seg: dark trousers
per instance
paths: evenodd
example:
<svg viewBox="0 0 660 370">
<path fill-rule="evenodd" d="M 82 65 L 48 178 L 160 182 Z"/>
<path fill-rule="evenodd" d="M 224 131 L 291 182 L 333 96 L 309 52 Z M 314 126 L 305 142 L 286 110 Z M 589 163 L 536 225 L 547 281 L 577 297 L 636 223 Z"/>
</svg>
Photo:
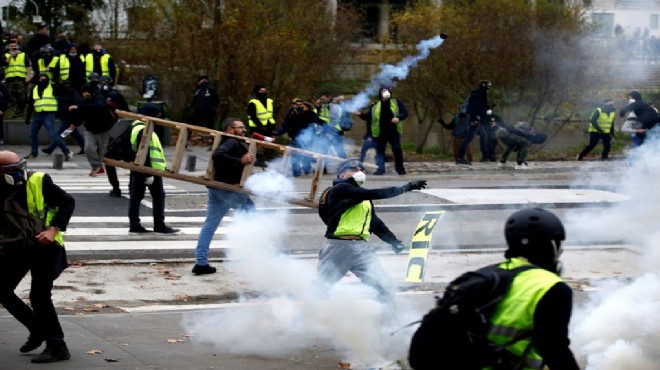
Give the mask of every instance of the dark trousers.
<svg viewBox="0 0 660 370">
<path fill-rule="evenodd" d="M 468 147 L 469 145 L 473 139 L 478 129 L 479 125 L 475 125 L 471 124 L 470 123 L 469 128 L 459 149 L 458 156 L 461 159 L 465 159 L 465 155 Z"/>
<path fill-rule="evenodd" d="M 452 136 L 452 147 L 455 161 L 459 158 L 458 153 L 460 152 L 460 148 L 464 140 L 464 137 L 460 137 Z M 473 160 L 472 152 L 469 144 L 468 143 L 465 154 L 467 158 L 468 162 Z"/>
<path fill-rule="evenodd" d="M 581 159 L 588 154 L 593 150 L 601 139 L 603 143 L 603 148 L 601 156 L 602 159 L 607 159 L 611 146 L 611 137 L 609 133 L 590 132 L 590 141 L 588 145 L 579 153 L 579 159 Z"/>
<path fill-rule="evenodd" d="M 107 176 L 108 180 L 112 187 L 114 191 L 120 191 L 120 185 L 118 179 L 117 171 L 115 167 L 107 164 L 105 164 L 105 169 Z"/>
<path fill-rule="evenodd" d="M 164 217 L 165 201 L 165 195 L 162 177 L 158 176 L 153 176 L 153 182 L 149 185 L 145 184 L 148 175 L 138 172 L 130 171 L 130 184 L 129 189 L 130 195 L 129 208 L 128 213 L 130 225 L 135 226 L 140 225 L 139 211 L 141 202 L 144 198 L 146 189 L 148 188 L 152 198 L 152 205 L 154 229 L 161 229 L 165 227 Z"/>
<path fill-rule="evenodd" d="M 482 160 L 491 160 L 495 161 L 496 157 L 495 152 L 497 144 L 497 139 L 493 130 L 489 127 L 483 125 L 479 125 L 478 132 L 480 139 L 480 147 L 482 155 Z"/>
<path fill-rule="evenodd" d="M 403 154 L 400 141 L 400 135 L 397 131 L 385 134 L 381 132 L 381 136 L 373 139 L 376 141 L 376 164 L 378 167 L 377 173 L 385 173 L 385 150 L 388 143 L 391 145 L 395 163 L 395 169 L 397 173 L 406 173 L 403 164 Z"/>
<path fill-rule="evenodd" d="M 49 341 L 64 341 L 64 336 L 51 296 L 54 281 L 67 266 L 65 249 L 54 243 L 49 245 L 34 245 L 17 252 L 9 253 L 0 257 L 0 303 L 21 323 L 26 327 L 32 336 Z M 29 270 L 31 274 L 31 286 L 29 296 L 31 307 L 27 305 L 15 294 L 15 290 L 19 283 L 26 275 Z"/>
</svg>

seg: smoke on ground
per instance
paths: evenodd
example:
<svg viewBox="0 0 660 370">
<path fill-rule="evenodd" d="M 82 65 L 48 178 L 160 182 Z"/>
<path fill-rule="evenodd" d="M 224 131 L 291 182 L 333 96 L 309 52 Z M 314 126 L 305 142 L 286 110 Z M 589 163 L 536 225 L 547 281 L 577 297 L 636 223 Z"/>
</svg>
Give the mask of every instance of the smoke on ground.
<svg viewBox="0 0 660 370">
<path fill-rule="evenodd" d="M 596 291 L 592 293 L 587 304 L 577 309 L 573 316 L 571 329 L 573 348 L 587 370 L 638 370 L 654 368 L 659 359 L 660 337 L 660 321 L 656 319 L 660 308 L 660 274 L 657 269 L 660 264 L 660 224 L 657 217 L 657 207 L 660 202 L 660 193 L 656 190 L 660 181 L 660 159 L 657 155 L 660 151 L 660 135 L 652 135 L 643 146 L 633 150 L 622 164 L 613 164 L 623 168 L 616 191 L 630 195 L 632 199 L 604 212 L 585 209 L 568 213 L 565 221 L 572 234 L 584 236 L 592 235 L 601 237 L 605 236 L 643 247 L 639 265 L 639 276 L 595 282 Z"/>
<path fill-rule="evenodd" d="M 281 235 L 295 231 L 287 212 L 276 213 L 236 214 L 227 235 L 230 262 L 225 266 L 246 286 L 238 304 L 217 310 L 185 314 L 181 323 L 196 343 L 211 345 L 226 353 L 284 356 L 314 349 L 337 351 L 342 360 L 349 361 L 354 369 L 366 368 L 405 357 L 408 344 L 412 335 L 412 329 L 402 331 L 393 336 L 389 334 L 406 323 L 418 320 L 422 314 L 406 307 L 399 307 L 398 322 L 388 325 L 383 322 L 382 305 L 377 301 L 373 290 L 353 280 L 339 282 L 325 295 L 316 290 L 316 259 L 292 258 L 281 251 Z M 290 180 L 275 172 L 266 172 L 258 176 L 251 176 L 245 187 L 256 193 L 273 195 L 284 189 L 295 188 Z"/>
</svg>

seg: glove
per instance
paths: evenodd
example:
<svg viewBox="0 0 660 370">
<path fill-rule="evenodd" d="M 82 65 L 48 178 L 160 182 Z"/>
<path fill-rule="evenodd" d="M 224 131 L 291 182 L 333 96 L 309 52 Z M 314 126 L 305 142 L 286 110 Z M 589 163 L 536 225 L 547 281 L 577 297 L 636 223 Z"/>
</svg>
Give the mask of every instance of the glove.
<svg viewBox="0 0 660 370">
<path fill-rule="evenodd" d="M 404 192 L 409 192 L 413 190 L 419 190 L 424 189 L 427 185 L 427 181 L 425 180 L 413 180 L 415 181 L 411 181 L 403 186 L 403 187 Z"/>
<path fill-rule="evenodd" d="M 394 254 L 399 254 L 407 247 L 400 241 L 396 243 L 391 245 L 393 250 L 396 253 Z"/>
</svg>

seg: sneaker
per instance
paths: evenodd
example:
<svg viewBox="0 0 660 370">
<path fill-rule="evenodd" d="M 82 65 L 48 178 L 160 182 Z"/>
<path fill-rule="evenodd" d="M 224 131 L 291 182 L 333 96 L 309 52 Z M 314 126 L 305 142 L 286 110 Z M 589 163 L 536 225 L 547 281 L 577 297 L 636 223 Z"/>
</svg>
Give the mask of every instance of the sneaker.
<svg viewBox="0 0 660 370">
<path fill-rule="evenodd" d="M 111 197 L 117 197 L 117 198 L 121 197 L 121 190 L 119 189 L 114 189 L 110 191 L 108 195 Z"/>
<path fill-rule="evenodd" d="M 499 162 L 497 165 L 498 168 L 505 168 L 507 167 L 505 162 Z"/>
<path fill-rule="evenodd" d="M 577 154 L 576 157 L 576 161 L 582 161 L 583 158 L 579 155 L 581 154 Z"/>
<path fill-rule="evenodd" d="M 516 170 L 527 170 L 532 169 L 526 164 L 528 163 L 523 162 L 522 164 L 518 164 L 513 168 Z"/>
<path fill-rule="evenodd" d="M 466 160 L 467 159 L 462 158 L 459 158 L 456 160 L 456 164 L 460 164 L 471 165 L 471 162 Z"/>
<path fill-rule="evenodd" d="M 154 232 L 157 234 L 170 235 L 176 234 L 180 232 L 180 229 L 178 229 L 172 228 L 168 226 L 164 226 L 163 228 L 157 228 L 159 229 L 154 228 Z"/>
<path fill-rule="evenodd" d="M 84 149 L 82 149 L 75 154 L 77 155 L 84 155 L 85 153 Z"/>
<path fill-rule="evenodd" d="M 129 235 L 144 235 L 148 233 L 151 233 L 151 231 L 145 228 L 141 225 L 137 225 L 135 226 L 131 226 L 129 229 Z"/>
<path fill-rule="evenodd" d="M 216 268 L 209 265 L 201 265 L 195 264 L 195 265 L 192 270 L 192 273 L 196 275 L 212 274 L 216 272 Z"/>
<path fill-rule="evenodd" d="M 59 361 L 70 360 L 70 354 L 66 345 L 64 342 L 56 344 L 47 344 L 46 349 L 42 353 L 35 357 L 30 361 L 33 363 L 50 363 Z"/>
<path fill-rule="evenodd" d="M 22 158 L 27 159 L 37 158 L 38 156 L 38 154 L 36 153 L 31 153 L 27 155 Z"/>
<path fill-rule="evenodd" d="M 103 167 L 98 167 L 100 168 L 94 169 L 90 172 L 89 176 L 95 177 L 101 175 L 105 173 L 105 171 Z"/>
<path fill-rule="evenodd" d="M 380 176 L 385 174 L 385 172 L 383 171 L 377 171 L 373 173 L 373 175 Z"/>
<path fill-rule="evenodd" d="M 21 346 L 19 350 L 21 353 L 25 353 L 30 352 L 38 348 L 43 344 L 44 340 L 45 339 L 38 338 L 32 335 L 29 335 L 28 340 Z"/>
<path fill-rule="evenodd" d="M 41 152 L 46 153 L 44 154 L 50 155 L 52 154 L 52 150 L 50 150 L 46 148 L 42 149 L 41 148 Z"/>
<path fill-rule="evenodd" d="M 397 174 L 401 176 L 405 175 L 408 173 L 404 170 L 400 170 L 402 171 L 397 171 Z"/>
<path fill-rule="evenodd" d="M 66 153 L 64 153 L 64 157 L 65 161 L 68 161 L 72 159 L 73 157 L 73 153 L 70 151 Z"/>
</svg>

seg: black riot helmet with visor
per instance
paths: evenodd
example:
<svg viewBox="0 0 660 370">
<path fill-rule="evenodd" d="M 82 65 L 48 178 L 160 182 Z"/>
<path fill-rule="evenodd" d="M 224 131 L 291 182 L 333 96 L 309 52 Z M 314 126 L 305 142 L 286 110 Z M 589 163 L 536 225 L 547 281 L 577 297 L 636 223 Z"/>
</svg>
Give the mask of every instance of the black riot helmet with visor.
<svg viewBox="0 0 660 370">
<path fill-rule="evenodd" d="M 12 186 L 16 186 L 21 185 L 26 181 L 28 176 L 27 171 L 27 163 L 25 159 L 21 159 L 19 162 L 7 164 L 0 164 L 0 174 L 2 181 L 8 185 Z"/>
<path fill-rule="evenodd" d="M 525 258 L 531 263 L 549 271 L 560 274 L 562 269 L 559 259 L 562 252 L 561 244 L 565 237 L 565 231 L 562 223 L 556 215 L 546 210 L 539 208 L 522 209 L 514 213 L 507 219 L 505 226 L 505 236 L 508 246 L 505 256 L 506 258 L 521 257 Z"/>
</svg>

